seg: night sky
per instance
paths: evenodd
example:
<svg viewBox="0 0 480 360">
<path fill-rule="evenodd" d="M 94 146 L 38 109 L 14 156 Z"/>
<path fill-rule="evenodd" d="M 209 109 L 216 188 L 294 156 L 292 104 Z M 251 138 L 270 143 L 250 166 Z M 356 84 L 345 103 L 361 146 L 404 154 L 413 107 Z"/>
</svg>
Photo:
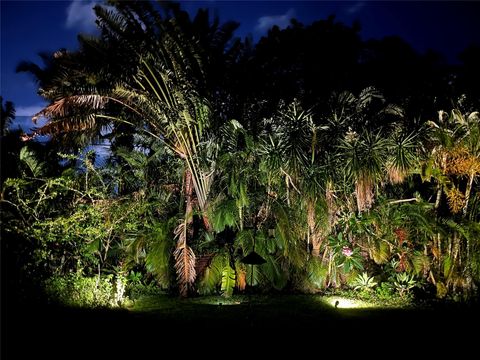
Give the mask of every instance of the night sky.
<svg viewBox="0 0 480 360">
<path fill-rule="evenodd" d="M 241 37 L 250 35 L 257 41 L 274 23 L 283 28 L 288 26 L 290 18 L 295 18 L 306 25 L 317 19 L 324 19 L 332 14 L 336 14 L 336 19 L 350 25 L 356 20 L 360 22 L 362 30 L 361 35 L 364 40 L 392 35 L 399 35 L 412 45 L 416 50 L 422 53 L 430 48 L 442 54 L 447 62 L 455 62 L 459 52 L 472 43 L 480 44 L 479 20 L 480 16 L 480 2 L 435 2 L 431 1 L 417 2 L 342 1 L 338 2 L 316 1 L 191 1 L 182 3 L 184 8 L 193 15 L 199 7 L 207 7 L 213 9 L 220 17 L 220 21 L 235 20 L 242 24 L 235 34 Z M 38 52 L 51 52 L 61 48 L 75 50 L 78 32 L 95 34 L 96 30 L 92 8 L 96 1 L 1 1 L 1 86 L 0 93 L 5 100 L 13 101 L 16 107 L 17 117 L 31 116 L 42 107 L 42 99 L 36 95 L 36 88 L 31 76 L 27 74 L 16 74 L 15 69 L 18 63 L 23 60 L 39 62 Z"/>
</svg>

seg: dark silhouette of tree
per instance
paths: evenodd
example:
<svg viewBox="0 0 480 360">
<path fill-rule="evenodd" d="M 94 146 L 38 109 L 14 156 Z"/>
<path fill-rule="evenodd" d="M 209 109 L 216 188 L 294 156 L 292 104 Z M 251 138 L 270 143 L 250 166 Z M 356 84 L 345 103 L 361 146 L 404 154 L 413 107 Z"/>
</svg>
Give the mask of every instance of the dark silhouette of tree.
<svg viewBox="0 0 480 360">
<path fill-rule="evenodd" d="M 471 108 L 471 111 L 474 108 L 478 109 L 480 102 L 480 71 L 479 67 L 480 59 L 480 46 L 476 45 L 471 45 L 459 55 L 462 65 L 458 70 L 457 74 L 454 75 L 459 79 L 455 79 L 458 87 L 457 93 L 462 94 L 466 94 L 468 104 Z"/>
<path fill-rule="evenodd" d="M 3 186 L 4 181 L 9 177 L 13 177 L 18 176 L 18 167 L 15 159 L 19 152 L 22 145 L 19 138 L 20 134 L 20 130 L 11 130 L 9 127 L 15 118 L 15 111 L 14 104 L 9 101 L 4 102 L 2 97 L 0 97 L 1 113 L 0 112 L 1 124 L 0 149 L 1 161 L 0 182 L 0 186 Z"/>
<path fill-rule="evenodd" d="M 0 95 L 0 101 L 1 109 L 0 120 L 1 136 L 5 136 L 7 134 L 8 128 L 11 124 L 12 122 L 15 118 L 15 109 L 13 103 L 10 101 L 3 102 L 3 99 Z"/>
</svg>

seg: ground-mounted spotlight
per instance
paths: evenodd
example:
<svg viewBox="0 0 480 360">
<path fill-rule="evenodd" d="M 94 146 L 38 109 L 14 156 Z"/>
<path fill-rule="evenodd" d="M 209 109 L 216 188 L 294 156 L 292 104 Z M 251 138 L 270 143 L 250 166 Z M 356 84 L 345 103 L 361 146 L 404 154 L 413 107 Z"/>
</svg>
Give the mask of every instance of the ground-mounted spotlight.
<svg viewBox="0 0 480 360">
<path fill-rule="evenodd" d="M 342 297 L 334 296 L 330 296 L 332 297 L 325 297 L 321 299 L 327 304 L 337 309 L 352 309 L 371 308 L 375 306 L 371 304 L 360 300 L 350 299 Z"/>
</svg>

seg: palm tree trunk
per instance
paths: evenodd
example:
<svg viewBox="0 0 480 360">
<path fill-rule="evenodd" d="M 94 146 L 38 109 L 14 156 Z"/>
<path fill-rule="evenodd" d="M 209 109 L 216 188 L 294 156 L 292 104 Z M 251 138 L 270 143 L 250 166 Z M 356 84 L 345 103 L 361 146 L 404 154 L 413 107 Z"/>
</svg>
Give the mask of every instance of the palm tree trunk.
<svg viewBox="0 0 480 360">
<path fill-rule="evenodd" d="M 438 269 L 440 269 L 442 260 L 442 251 L 441 238 L 441 234 L 439 233 L 438 232 L 436 237 L 437 239 L 438 258 Z"/>
<path fill-rule="evenodd" d="M 242 231 L 244 226 L 243 217 L 243 208 L 241 205 L 239 208 L 238 206 L 238 210 L 239 220 L 240 230 Z"/>
<path fill-rule="evenodd" d="M 438 187 L 435 205 L 435 210 L 439 210 L 438 209 L 440 205 L 443 186 L 439 180 L 438 181 Z M 444 152 L 442 156 L 441 162 L 440 166 L 442 171 L 442 175 L 446 173 L 447 161 L 447 156 L 445 152 Z"/>
<path fill-rule="evenodd" d="M 465 195 L 465 204 L 463 210 L 463 217 L 466 217 L 467 213 L 468 206 L 469 200 L 471 194 L 471 190 L 473 185 L 474 177 L 475 174 L 472 170 L 470 173 L 469 179 L 466 190 Z"/>
<path fill-rule="evenodd" d="M 193 225 L 192 227 L 193 221 L 193 183 L 192 174 L 188 167 L 185 171 L 185 180 L 184 178 L 185 184 L 184 188 L 185 194 L 185 217 L 187 224 L 187 232 L 188 236 L 187 241 L 193 237 Z"/>
<path fill-rule="evenodd" d="M 460 238 L 459 234 L 455 231 L 454 234 L 453 243 L 452 248 L 453 246 L 453 262 L 452 260 L 453 267 L 455 267 L 460 271 L 461 267 L 460 242 Z M 453 290 L 455 293 L 456 289 L 457 282 L 453 281 Z"/>
<path fill-rule="evenodd" d="M 177 276 L 179 283 L 180 297 L 187 297 L 189 292 L 190 287 L 193 283 L 196 277 L 195 268 L 196 259 L 192 249 L 188 246 L 188 242 L 193 238 L 194 229 L 193 228 L 193 181 L 192 174 L 188 168 L 186 168 L 184 178 L 185 211 L 185 217 L 183 231 L 181 227 L 178 236 L 177 247 L 174 253 L 175 261 L 176 259 L 175 267 L 177 271 Z"/>
<path fill-rule="evenodd" d="M 290 202 L 289 185 L 289 181 L 287 176 L 285 176 L 286 190 L 287 205 L 290 206 Z"/>
<path fill-rule="evenodd" d="M 308 246 L 310 246 L 310 241 L 312 245 L 312 256 L 320 256 L 320 249 L 321 243 L 319 234 L 316 230 L 315 221 L 316 216 L 315 203 L 313 200 L 309 200 L 307 206 L 307 212 L 308 234 Z"/>
<path fill-rule="evenodd" d="M 212 232 L 212 227 L 210 222 L 206 214 L 203 214 L 202 217 L 205 230 L 209 233 Z"/>
<path fill-rule="evenodd" d="M 438 209 L 440 205 L 441 198 L 443 186 L 439 183 L 438 186 L 436 198 L 435 205 L 435 210 L 439 210 Z"/>
</svg>

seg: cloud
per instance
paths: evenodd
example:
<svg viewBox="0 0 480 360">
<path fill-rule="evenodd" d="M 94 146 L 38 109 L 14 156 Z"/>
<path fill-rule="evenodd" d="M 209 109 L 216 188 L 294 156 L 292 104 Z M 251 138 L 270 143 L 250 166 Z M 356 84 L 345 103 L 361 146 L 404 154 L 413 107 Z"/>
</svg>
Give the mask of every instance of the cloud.
<svg viewBox="0 0 480 360">
<path fill-rule="evenodd" d="M 40 117 L 35 125 L 32 120 L 33 115 L 37 114 L 41 110 L 47 105 L 39 103 L 37 105 L 17 106 L 15 108 L 15 118 L 10 125 L 8 129 L 15 130 L 20 129 L 26 133 L 30 133 L 34 127 L 35 128 L 40 127 L 46 124 L 46 118 Z"/>
<path fill-rule="evenodd" d="M 257 24 L 254 29 L 258 32 L 264 32 L 268 30 L 275 25 L 282 29 L 287 27 L 290 23 L 290 21 L 295 15 L 295 10 L 292 8 L 282 15 L 269 15 L 260 17 L 257 21 Z"/>
<path fill-rule="evenodd" d="M 354 4 L 346 9 L 346 12 L 351 15 L 353 15 L 357 13 L 365 6 L 365 2 L 363 1 L 359 1 Z"/>
<path fill-rule="evenodd" d="M 15 108 L 15 116 L 18 117 L 23 117 L 21 116 L 27 117 L 31 117 L 41 111 L 45 106 L 45 105 L 38 104 L 38 105 L 23 106 L 19 106 Z"/>
<path fill-rule="evenodd" d="M 95 21 L 96 17 L 93 8 L 97 3 L 96 1 L 90 1 L 72 0 L 67 9 L 67 17 L 65 25 L 68 28 L 74 29 L 86 32 L 92 32 L 96 30 L 96 26 Z"/>
</svg>

